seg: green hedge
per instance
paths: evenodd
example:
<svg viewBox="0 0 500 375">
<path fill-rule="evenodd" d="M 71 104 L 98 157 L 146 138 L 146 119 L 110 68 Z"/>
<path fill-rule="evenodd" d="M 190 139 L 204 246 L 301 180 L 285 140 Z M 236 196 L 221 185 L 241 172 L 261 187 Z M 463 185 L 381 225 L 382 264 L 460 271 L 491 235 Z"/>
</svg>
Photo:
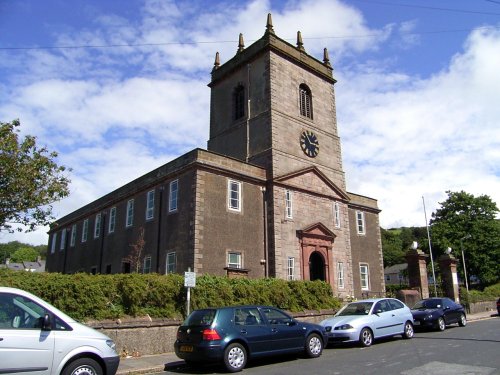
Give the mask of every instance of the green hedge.
<svg viewBox="0 0 500 375">
<path fill-rule="evenodd" d="M 481 302 L 488 301 L 497 300 L 500 296 L 500 283 L 486 287 L 483 291 L 475 290 L 469 290 L 469 293 L 467 293 L 467 290 L 463 287 L 460 288 L 460 298 L 463 303 L 468 305 L 471 303 Z"/>
<path fill-rule="evenodd" d="M 81 273 L 72 275 L 65 275 L 57 273 L 41 273 L 19 272 L 2 269 L 0 273 L 0 286 L 10 286 L 26 290 L 49 302 L 72 317 L 83 321 L 93 319 L 100 320 L 117 318 L 127 316 L 142 316 L 147 314 L 155 318 L 164 318 L 179 319 L 185 315 L 186 295 L 183 275 L 135 274 L 93 275 Z M 197 278 L 196 288 L 191 289 L 191 309 L 213 306 L 244 304 L 260 304 L 276 306 L 293 312 L 306 310 L 337 309 L 340 305 L 340 301 L 332 295 L 331 287 L 326 283 L 318 281 L 288 281 L 277 279 L 230 279 L 226 277 L 204 275 Z"/>
</svg>

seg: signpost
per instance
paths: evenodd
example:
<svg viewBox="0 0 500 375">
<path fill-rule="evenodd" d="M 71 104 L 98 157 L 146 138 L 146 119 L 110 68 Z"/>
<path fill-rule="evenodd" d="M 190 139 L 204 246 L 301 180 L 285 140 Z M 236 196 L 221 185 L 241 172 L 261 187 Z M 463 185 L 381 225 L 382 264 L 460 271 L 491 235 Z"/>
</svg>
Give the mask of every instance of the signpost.
<svg viewBox="0 0 500 375">
<path fill-rule="evenodd" d="M 196 285 L 196 274 L 195 272 L 191 272 L 191 268 L 189 267 L 187 272 L 185 272 L 184 277 L 185 277 L 184 281 L 184 285 L 187 289 L 186 311 L 187 312 L 186 316 L 190 315 L 190 289 L 195 287 Z"/>
</svg>

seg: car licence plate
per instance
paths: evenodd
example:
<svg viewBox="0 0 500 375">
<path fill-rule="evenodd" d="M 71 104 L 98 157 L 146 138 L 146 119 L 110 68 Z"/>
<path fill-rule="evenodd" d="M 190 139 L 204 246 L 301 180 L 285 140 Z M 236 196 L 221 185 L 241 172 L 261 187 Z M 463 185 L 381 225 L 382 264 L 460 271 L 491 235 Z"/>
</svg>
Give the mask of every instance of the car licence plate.
<svg viewBox="0 0 500 375">
<path fill-rule="evenodd" d="M 183 352 L 193 352 L 193 346 L 189 345 L 183 345 L 181 346 L 180 347 L 180 351 Z"/>
</svg>

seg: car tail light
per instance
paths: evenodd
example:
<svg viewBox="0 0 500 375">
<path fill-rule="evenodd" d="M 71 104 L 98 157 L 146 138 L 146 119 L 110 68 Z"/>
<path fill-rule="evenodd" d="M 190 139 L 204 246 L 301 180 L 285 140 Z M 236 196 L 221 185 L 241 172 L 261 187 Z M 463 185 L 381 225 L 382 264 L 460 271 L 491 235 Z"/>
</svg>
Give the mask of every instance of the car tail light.
<svg viewBox="0 0 500 375">
<path fill-rule="evenodd" d="M 204 331 L 203 329 L 202 336 L 203 340 L 212 341 L 217 340 L 221 340 L 221 338 L 217 331 L 214 329 L 205 329 Z"/>
</svg>

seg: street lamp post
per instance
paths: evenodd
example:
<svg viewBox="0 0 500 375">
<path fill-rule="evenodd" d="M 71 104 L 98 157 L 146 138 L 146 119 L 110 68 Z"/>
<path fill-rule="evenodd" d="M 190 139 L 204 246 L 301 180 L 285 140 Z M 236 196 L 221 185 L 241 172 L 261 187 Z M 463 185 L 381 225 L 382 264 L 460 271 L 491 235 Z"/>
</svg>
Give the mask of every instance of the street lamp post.
<svg viewBox="0 0 500 375">
<path fill-rule="evenodd" d="M 467 234 L 467 235 L 460 239 L 461 247 L 462 263 L 464 274 L 465 283 L 467 292 L 469 292 L 468 282 L 466 268 L 465 260 L 464 255 L 463 244 L 463 240 L 471 237 L 470 234 Z"/>
</svg>

